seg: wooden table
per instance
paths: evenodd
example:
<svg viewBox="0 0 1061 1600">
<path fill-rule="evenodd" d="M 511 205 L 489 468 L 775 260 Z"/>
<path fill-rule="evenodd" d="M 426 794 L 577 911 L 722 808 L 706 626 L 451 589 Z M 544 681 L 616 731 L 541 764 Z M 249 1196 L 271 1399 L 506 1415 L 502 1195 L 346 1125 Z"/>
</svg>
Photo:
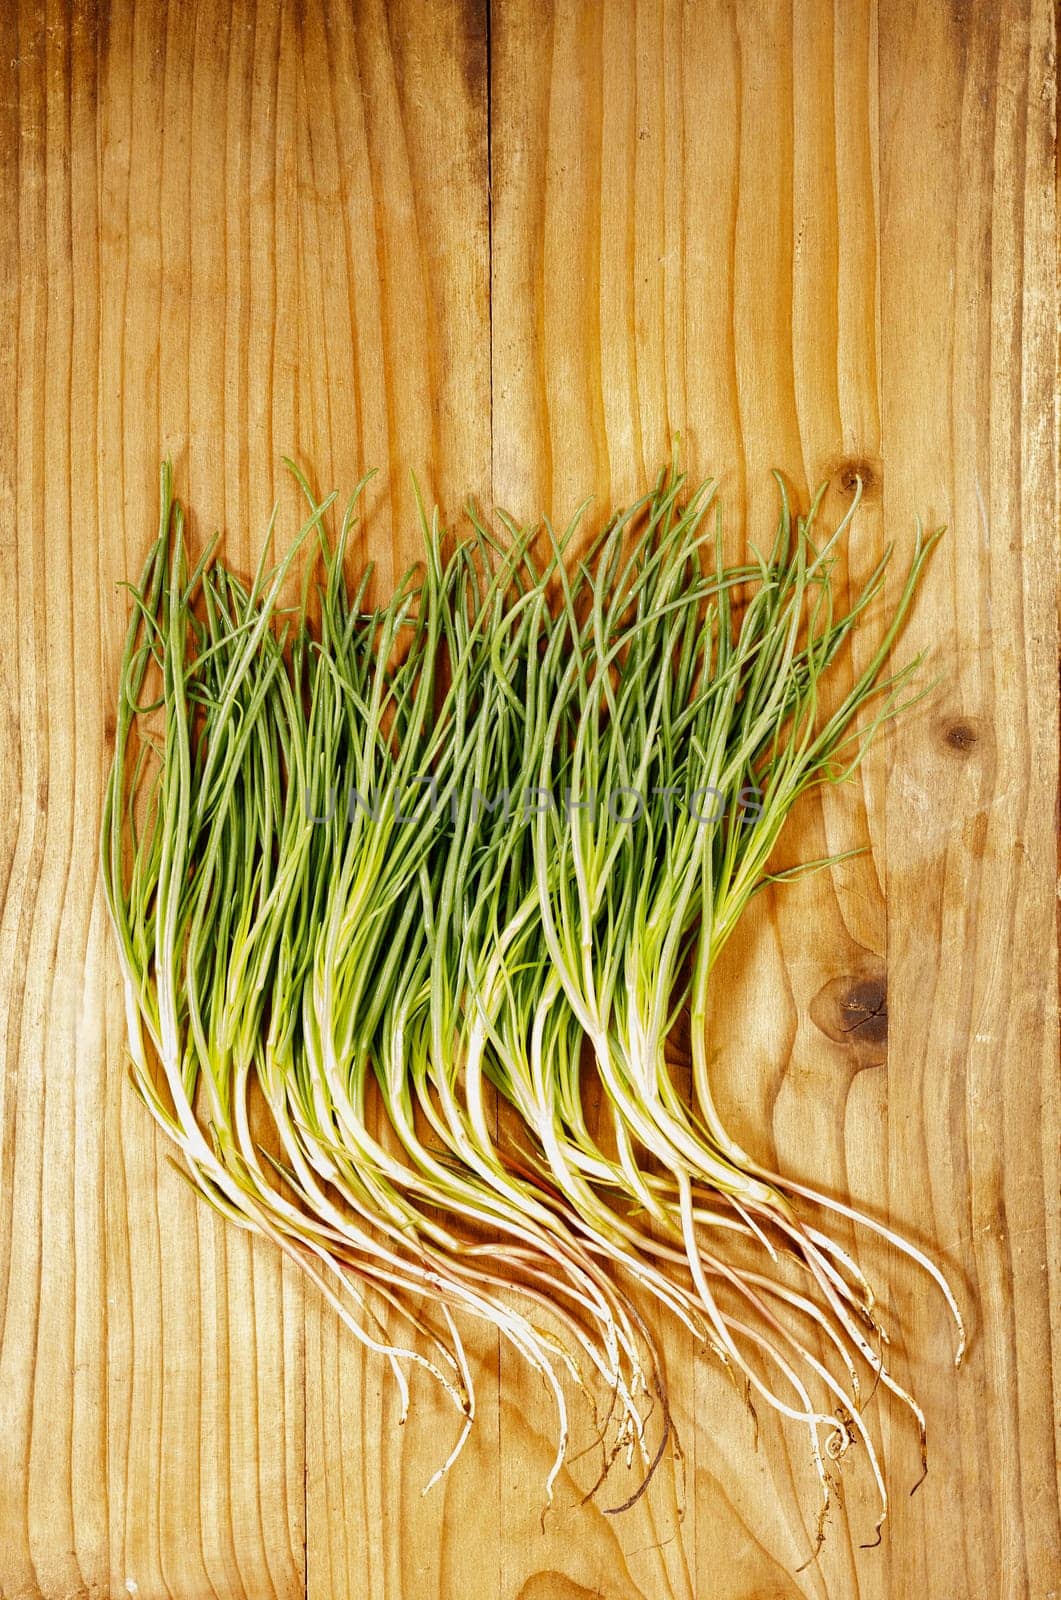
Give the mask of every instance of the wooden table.
<svg viewBox="0 0 1061 1600">
<path fill-rule="evenodd" d="M 529 3 L 52 3 L 0 7 L 2 586 L 3 1073 L 0 1077 L 0 1591 L 4 1596 L 355 1600 L 726 1600 L 1057 1597 L 1061 1580 L 1052 1404 L 1061 1349 L 1055 897 L 1058 720 L 1054 20 L 1049 0 Z M 539 1529 L 551 1414 L 541 1389 L 490 1341 L 475 1346 L 484 1415 L 459 1467 L 425 1499 L 419 1491 L 452 1441 L 452 1420 L 427 1389 L 401 1432 L 393 1387 L 269 1247 L 224 1227 L 187 1191 L 123 1076 L 121 996 L 97 870 L 96 841 L 126 594 L 154 525 L 158 459 L 169 452 L 198 537 L 220 524 L 233 557 L 249 566 L 276 494 L 290 527 L 297 502 L 279 461 L 287 451 L 344 491 L 372 464 L 368 542 L 386 574 L 414 551 L 410 468 L 452 518 L 468 493 L 527 517 L 594 495 L 592 517 L 634 493 L 667 457 L 676 432 L 691 471 L 718 473 L 730 523 L 763 538 L 773 515 L 775 465 L 800 498 L 828 478 L 827 515 L 839 515 L 859 473 L 868 487 L 846 558 L 864 574 L 888 537 L 908 553 L 917 517 L 949 524 L 904 643 L 930 649 L 937 690 L 882 739 L 859 779 L 800 812 L 784 845 L 786 863 L 868 841 L 870 853 L 758 901 L 728 954 L 713 1041 L 720 1100 L 746 1144 L 858 1201 L 932 1248 L 960 1285 L 973 1341 L 957 1378 L 941 1302 L 893 1257 L 865 1251 L 907 1336 L 896 1358 L 929 1414 L 931 1475 L 913 1500 L 917 1444 L 893 1406 L 874 1406 L 894 1497 L 884 1545 L 866 1551 L 873 1501 L 858 1462 L 818 1563 L 804 1569 L 815 1491 L 802 1437 L 765 1419 L 757 1448 L 743 1403 L 708 1359 L 670 1331 L 668 1362 L 687 1463 L 686 1510 L 670 1466 L 625 1517 L 577 1505 L 571 1480 Z"/>
</svg>

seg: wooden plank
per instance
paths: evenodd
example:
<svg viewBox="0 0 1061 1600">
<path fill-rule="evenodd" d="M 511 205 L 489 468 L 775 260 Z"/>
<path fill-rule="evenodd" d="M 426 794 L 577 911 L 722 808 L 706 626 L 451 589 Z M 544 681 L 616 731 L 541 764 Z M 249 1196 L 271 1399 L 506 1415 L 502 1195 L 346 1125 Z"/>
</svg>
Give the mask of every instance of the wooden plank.
<svg viewBox="0 0 1061 1600">
<path fill-rule="evenodd" d="M 872 1499 L 854 1469 L 819 1563 L 795 1576 L 809 1546 L 809 1475 L 799 1442 L 766 1425 L 760 1449 L 718 1375 L 673 1344 L 679 1423 L 693 1417 L 690 1509 L 678 1538 L 645 1556 L 646 1526 L 665 1521 L 674 1486 L 664 1483 L 618 1526 L 586 1509 L 544 1543 L 533 1534 L 526 1438 L 505 1433 L 505 1523 L 521 1532 L 506 1559 L 506 1593 L 906 1595 L 913 1592 L 1030 1593 L 1058 1568 L 1050 1454 L 1050 1416 L 1046 1326 L 1044 1194 L 1056 1169 L 1056 1015 L 1026 1003 L 1026 986 L 1056 968 L 1050 930 L 1056 651 L 1052 376 L 1052 42 L 1047 7 L 1016 7 L 995 32 L 978 8 L 797 5 L 524 5 L 502 0 L 492 8 L 494 495 L 519 515 L 566 515 L 586 492 L 602 510 L 639 489 L 679 431 L 692 473 L 720 473 L 728 511 L 761 538 L 772 510 L 767 468 L 780 466 L 801 499 L 826 478 L 828 514 L 841 513 L 858 470 L 868 490 L 848 555 L 852 576 L 868 571 L 889 536 L 908 554 L 916 515 L 953 524 L 909 639 L 935 645 L 934 668 L 950 677 L 956 647 L 976 682 L 977 725 L 1005 720 L 1008 763 L 960 799 L 953 757 L 938 746 L 951 684 L 871 757 L 857 783 L 802 811 L 784 848 L 789 861 L 870 840 L 869 856 L 775 894 L 750 911 L 719 975 L 727 996 L 716 1015 L 719 1097 L 741 1142 L 901 1226 L 963 1274 L 979 1338 L 967 1377 L 954 1382 L 944 1315 L 920 1278 L 863 1238 L 860 1249 L 912 1331 L 903 1371 L 927 1405 L 933 1448 L 929 1486 L 908 1506 L 904 1490 L 918 1475 L 912 1431 L 887 1413 L 879 1420 L 894 1488 L 891 1531 L 880 1553 L 857 1549 L 872 1530 Z M 1025 1061 L 1034 1063 L 1011 1124 L 1041 1111 L 1054 1139 L 1044 1173 L 1039 1141 L 1028 1142 L 1003 1185 L 992 1146 L 1006 1091 Z M 1005 948 L 983 923 L 944 938 L 943 905 L 968 918 L 968 866 L 947 851 L 953 815 L 978 846 L 990 826 L 995 854 L 979 852 L 974 904 L 1007 909 Z M 839 985 L 875 985 L 894 1018 L 890 1050 L 873 1027 L 850 1039 L 829 1024 Z M 990 1221 L 1001 1192 L 1020 1250 L 969 1272 L 970 1210 Z M 970 467 L 977 441 L 991 474 L 991 529 L 1023 523 L 1024 541 L 985 536 Z M 941 827 L 927 839 L 911 815 L 909 795 L 940 796 Z M 994 651 L 1024 667 L 986 694 L 980 678 Z M 1016 1333 L 1011 1284 L 1028 1297 L 1031 1329 Z M 970 1022 L 969 995 L 988 989 L 989 1024 Z M 990 636 L 990 603 L 1009 615 L 1008 644 Z M 989 1460 L 975 1459 L 977 1429 L 1002 1435 Z M 958 625 L 956 595 L 979 593 L 973 616 Z M 1026 939 L 1043 964 L 1005 966 Z M 997 303 L 976 296 L 994 266 Z M 968 1450 L 949 1448 L 961 1416 Z M 1021 890 L 1008 877 L 1015 854 L 1023 862 Z"/>
<path fill-rule="evenodd" d="M 935 1427 L 935 1469 L 916 1500 L 903 1507 L 888 1555 L 892 1594 L 947 1584 L 957 1593 L 1048 1594 L 1061 1569 L 1051 1409 L 1058 1383 L 1058 1034 L 1055 1002 L 1058 726 L 1056 373 L 1055 44 L 1051 8 L 1040 3 L 920 8 L 890 1 L 881 9 L 882 386 L 888 517 L 908 516 L 910 506 L 949 526 L 929 595 L 913 622 L 912 641 L 931 645 L 942 682 L 936 695 L 898 731 L 886 805 L 890 988 L 894 996 L 887 1122 L 889 1209 L 944 1245 L 962 1275 L 974 1336 L 968 1370 L 956 1385 L 940 1362 L 926 1381 Z M 896 1296 L 922 1353 L 934 1343 L 939 1314 L 901 1283 Z"/>
<path fill-rule="evenodd" d="M 14 338 L 4 351 L 4 585 L 15 619 L 2 659 L 17 724 L 6 724 L 3 1157 L 0 1594 L 265 1595 L 358 1592 L 387 1547 L 377 1531 L 434 1471 L 443 1441 L 429 1401 L 395 1444 L 392 1401 L 271 1251 L 219 1226 L 178 1180 L 123 1080 L 121 1004 L 94 862 L 111 697 L 127 602 L 114 583 L 134 572 L 153 525 L 159 456 L 169 450 L 198 535 L 220 523 L 238 560 L 256 555 L 274 494 L 290 526 L 298 499 L 278 468 L 281 452 L 294 452 L 325 482 L 349 488 L 365 462 L 383 469 L 369 496 L 368 537 L 384 577 L 417 553 L 409 468 L 452 507 L 489 486 L 484 37 L 481 18 L 453 5 L 427 19 L 366 5 L 357 14 L 248 5 L 4 8 L 4 297 Z M 465 1594 L 463 1555 L 441 1532 L 444 1506 L 426 1501 L 418 1535 Z M 487 1440 L 496 1355 L 488 1349 L 483 1398 Z M 329 1450 L 341 1402 L 346 1450 Z M 350 1565 L 328 1553 L 335 1523 Z M 496 1451 L 484 1444 L 480 1466 L 489 1475 Z"/>
</svg>

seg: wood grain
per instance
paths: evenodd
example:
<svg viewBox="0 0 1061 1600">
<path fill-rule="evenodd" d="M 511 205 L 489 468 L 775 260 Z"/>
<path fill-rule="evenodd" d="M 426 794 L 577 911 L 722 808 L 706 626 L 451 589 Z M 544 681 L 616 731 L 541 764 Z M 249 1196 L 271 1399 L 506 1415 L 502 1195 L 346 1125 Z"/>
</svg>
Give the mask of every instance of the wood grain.
<svg viewBox="0 0 1061 1600">
<path fill-rule="evenodd" d="M 365 6 L 359 14 L 218 4 L 3 11 L 6 308 L 3 581 L 16 623 L 3 657 L 6 684 L 4 987 L 5 1006 L 3 1294 L 0 1591 L 6 1596 L 87 1594 L 262 1597 L 404 1589 L 393 1549 L 378 1533 L 438 1465 L 438 1416 L 423 1406 L 398 1440 L 392 1396 L 270 1251 L 218 1225 L 181 1184 L 123 1079 L 121 1005 L 94 865 L 109 713 L 126 604 L 115 584 L 135 570 L 153 522 L 159 457 L 169 451 L 198 536 L 221 524 L 237 557 L 250 563 L 277 493 L 289 523 L 296 504 L 278 457 L 292 451 L 324 482 L 350 486 L 366 463 L 380 466 L 365 520 L 384 579 L 410 550 L 411 467 L 446 504 L 490 488 L 483 24 L 456 5 L 425 17 Z M 425 1504 L 419 1539 L 465 1584 L 458 1547 L 442 1539 L 438 1497 Z M 489 1424 L 478 1447 L 490 1472 Z"/>
<path fill-rule="evenodd" d="M 0 649 L 0 1019 L 0 1596 L 93 1597 L 606 1600 L 904 1600 L 915 1594 L 1043 1600 L 1061 1586 L 1055 1434 L 1061 1299 L 1056 913 L 1058 574 L 1055 15 L 1046 0 L 541 1 L 23 4 L 0 7 L 0 582 L 10 618 Z M 543 1394 L 491 1340 L 472 1341 L 483 1411 L 480 1431 L 441 1490 L 419 1493 L 451 1442 L 451 1422 L 427 1391 L 400 1432 L 392 1387 L 271 1250 L 218 1224 L 179 1182 L 123 1076 L 120 996 L 96 869 L 96 836 L 127 578 L 152 531 L 158 457 L 169 452 L 198 537 L 219 524 L 242 563 L 256 554 L 274 496 L 295 516 L 279 457 L 290 451 L 328 488 L 375 464 L 364 537 L 385 578 L 413 552 L 411 468 L 453 518 L 468 492 L 528 517 L 595 496 L 591 517 L 639 489 L 679 433 L 690 470 L 716 473 L 734 537 L 768 528 L 776 465 L 801 501 L 824 478 L 835 517 L 860 471 L 869 489 L 847 552 L 852 576 L 871 569 L 886 538 L 908 553 L 916 517 L 948 525 L 903 647 L 931 646 L 937 691 L 886 736 L 857 781 L 800 814 L 784 847 L 789 861 L 869 841 L 868 855 L 764 897 L 729 948 L 713 1034 L 719 1102 L 746 1144 L 893 1222 L 940 1254 L 960 1282 L 974 1337 L 966 1371 L 953 1377 L 944 1312 L 914 1271 L 860 1240 L 906 1336 L 897 1361 L 929 1413 L 931 1475 L 912 1500 L 917 1444 L 891 1407 L 874 1408 L 895 1496 L 885 1544 L 867 1552 L 871 1499 L 855 1469 L 819 1562 L 805 1570 L 813 1480 L 797 1439 L 766 1423 L 757 1448 L 739 1398 L 673 1329 L 665 1346 L 687 1476 L 668 1468 L 627 1516 L 579 1506 L 569 1478 L 543 1534 L 538 1519 L 551 1422 Z"/>
</svg>

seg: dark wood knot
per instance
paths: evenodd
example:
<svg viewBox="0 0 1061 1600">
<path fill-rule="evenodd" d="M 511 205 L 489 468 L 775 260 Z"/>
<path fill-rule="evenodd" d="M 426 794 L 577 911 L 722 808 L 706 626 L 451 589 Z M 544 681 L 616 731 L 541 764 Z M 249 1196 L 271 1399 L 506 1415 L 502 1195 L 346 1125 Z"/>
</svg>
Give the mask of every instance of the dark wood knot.
<svg viewBox="0 0 1061 1600">
<path fill-rule="evenodd" d="M 835 484 L 846 497 L 853 498 L 861 480 L 863 501 L 879 500 L 883 485 L 883 469 L 880 460 L 863 455 L 853 455 L 841 459 L 834 464 L 830 474 Z"/>
<path fill-rule="evenodd" d="M 979 742 L 980 734 L 975 722 L 963 717 L 957 717 L 946 720 L 941 728 L 943 741 L 949 749 L 960 755 L 966 755 L 974 749 Z"/>
<path fill-rule="evenodd" d="M 810 1005 L 811 1019 L 824 1035 L 847 1051 L 854 1070 L 883 1065 L 886 1058 L 888 1028 L 887 985 L 882 962 L 879 969 L 841 975 L 828 981 L 815 996 Z"/>
<path fill-rule="evenodd" d="M 844 1020 L 841 1025 L 844 1036 L 859 1031 L 863 1039 L 876 1044 L 886 1043 L 888 1022 L 886 985 L 877 979 L 856 979 L 838 998 L 838 1009 Z"/>
</svg>

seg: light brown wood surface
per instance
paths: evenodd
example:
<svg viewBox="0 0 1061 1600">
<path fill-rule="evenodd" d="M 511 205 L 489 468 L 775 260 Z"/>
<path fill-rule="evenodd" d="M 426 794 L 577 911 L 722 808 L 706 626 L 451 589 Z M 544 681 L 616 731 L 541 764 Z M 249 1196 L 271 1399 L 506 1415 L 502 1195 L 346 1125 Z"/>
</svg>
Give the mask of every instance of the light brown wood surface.
<svg viewBox="0 0 1061 1600">
<path fill-rule="evenodd" d="M 0 649 L 0 1028 L 0 1595 L 198 1600 L 672 1600 L 1057 1599 L 1061 1580 L 1054 1409 L 1061 1364 L 1055 886 L 1058 758 L 1055 39 L 1049 0 L 763 0 L 757 3 L 334 3 L 8 4 L 0 6 L 0 583 L 6 618 Z M 551 1447 L 546 1399 L 495 1342 L 473 1340 L 483 1417 L 456 1470 L 426 1498 L 419 1492 L 449 1445 L 449 1419 L 427 1390 L 400 1431 L 394 1389 L 270 1247 L 227 1229 L 182 1185 L 124 1077 L 120 991 L 97 870 L 96 841 L 126 594 L 154 524 L 158 458 L 169 452 L 198 536 L 222 526 L 230 553 L 251 562 L 274 496 L 295 513 L 279 457 L 294 453 L 327 488 L 375 466 L 367 539 L 385 573 L 413 551 L 411 467 L 451 518 L 469 493 L 528 517 L 595 495 L 591 518 L 636 491 L 667 456 L 676 432 L 691 471 L 717 473 L 732 526 L 762 535 L 774 510 L 769 468 L 784 470 L 799 498 L 825 477 L 835 517 L 860 470 L 869 490 L 848 547 L 852 572 L 869 571 L 886 537 L 908 552 L 916 516 L 948 524 L 905 640 L 931 649 L 938 690 L 881 741 L 859 780 L 799 814 L 783 847 L 789 861 L 870 841 L 869 854 L 760 900 L 727 953 L 713 1040 L 720 1102 L 745 1144 L 889 1219 L 934 1252 L 959 1283 L 973 1344 L 957 1377 L 940 1301 L 888 1252 L 862 1247 L 906 1333 L 897 1366 L 927 1407 L 931 1473 L 915 1498 L 916 1441 L 890 1406 L 875 1410 L 895 1499 L 883 1546 L 863 1551 L 873 1507 L 857 1469 L 819 1560 L 804 1570 L 815 1495 L 802 1441 L 766 1418 L 757 1444 L 740 1399 L 691 1343 L 667 1333 L 668 1369 L 688 1466 L 685 1504 L 671 1468 L 623 1518 L 578 1503 L 570 1480 L 542 1532 L 538 1516 Z M 844 1011 L 859 983 L 867 1011 Z"/>
</svg>

